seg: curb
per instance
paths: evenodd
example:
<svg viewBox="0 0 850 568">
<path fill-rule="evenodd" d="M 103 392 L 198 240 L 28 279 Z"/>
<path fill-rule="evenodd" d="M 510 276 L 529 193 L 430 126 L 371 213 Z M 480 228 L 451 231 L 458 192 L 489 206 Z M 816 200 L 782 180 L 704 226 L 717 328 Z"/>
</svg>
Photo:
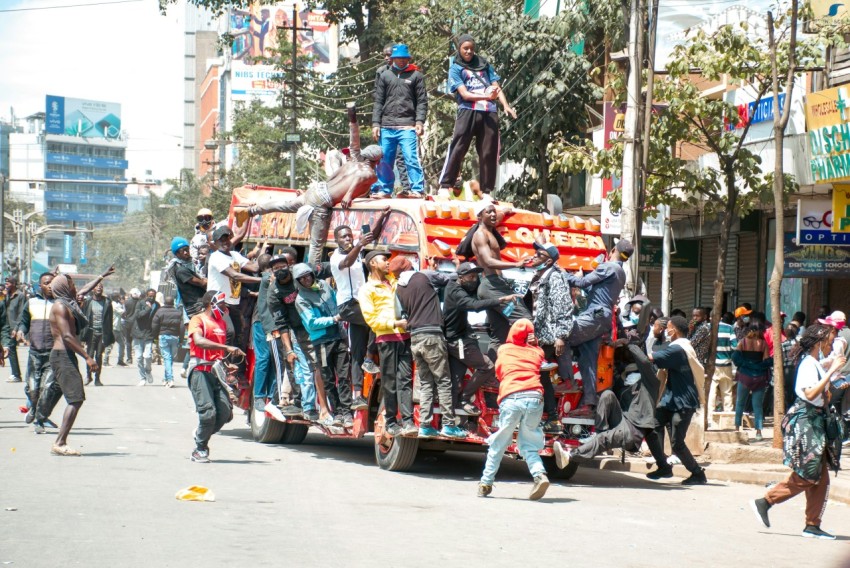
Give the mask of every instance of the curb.
<svg viewBox="0 0 850 568">
<path fill-rule="evenodd" d="M 769 484 L 779 482 L 788 476 L 789 470 L 783 466 L 778 465 L 773 469 L 745 469 L 746 464 L 736 464 L 738 467 L 730 467 L 726 464 L 717 464 L 713 468 L 710 463 L 703 463 L 708 480 L 758 485 L 763 488 Z M 580 467 L 601 470 L 640 474 L 647 474 L 651 469 L 646 467 L 646 462 L 629 460 L 622 464 L 619 458 L 605 458 L 579 462 Z M 833 501 L 850 504 L 850 483 L 845 483 L 850 477 L 846 476 L 836 478 L 833 473 L 830 477 L 829 499 Z M 674 465 L 674 476 L 685 479 L 690 474 L 682 465 Z"/>
</svg>

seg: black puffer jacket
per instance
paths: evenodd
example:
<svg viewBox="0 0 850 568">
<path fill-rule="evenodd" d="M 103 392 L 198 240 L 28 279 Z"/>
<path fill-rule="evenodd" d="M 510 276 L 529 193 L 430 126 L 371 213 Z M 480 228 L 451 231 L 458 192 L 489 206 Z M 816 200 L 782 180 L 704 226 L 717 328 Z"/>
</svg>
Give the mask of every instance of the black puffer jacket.
<svg viewBox="0 0 850 568">
<path fill-rule="evenodd" d="M 387 128 L 411 127 L 418 123 L 424 124 L 427 116 L 428 100 L 424 77 L 414 65 L 410 65 L 404 70 L 399 72 L 391 66 L 380 72 L 376 79 L 372 125 Z"/>
<path fill-rule="evenodd" d="M 183 311 L 173 306 L 162 306 L 154 313 L 152 321 L 152 336 L 155 338 L 161 335 L 168 335 L 178 337 L 182 335 L 183 317 Z"/>
</svg>

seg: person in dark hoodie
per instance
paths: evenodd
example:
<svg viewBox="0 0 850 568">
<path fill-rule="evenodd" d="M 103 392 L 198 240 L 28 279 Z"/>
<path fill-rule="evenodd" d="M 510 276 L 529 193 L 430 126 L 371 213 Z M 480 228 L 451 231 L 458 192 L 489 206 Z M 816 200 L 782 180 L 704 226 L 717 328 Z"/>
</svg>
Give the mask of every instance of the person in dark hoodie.
<svg viewBox="0 0 850 568">
<path fill-rule="evenodd" d="M 153 317 L 151 327 L 153 340 L 159 344 L 164 366 L 164 387 L 173 389 L 173 373 L 172 368 L 174 359 L 177 354 L 179 343 L 183 329 L 183 311 L 175 306 L 174 297 L 169 295 L 164 297 L 164 305 L 156 311 Z"/>
<path fill-rule="evenodd" d="M 606 390 L 600 396 L 599 403 L 596 408 L 595 423 L 596 432 L 576 449 L 567 450 L 561 442 L 555 440 L 553 447 L 557 466 L 561 469 L 566 468 L 572 460 L 589 460 L 611 449 L 622 448 L 628 451 L 637 451 L 643 439 L 652 433 L 657 423 L 655 417 L 655 404 L 660 386 L 660 382 L 653 366 L 639 346 L 629 344 L 628 349 L 639 370 L 639 379 L 631 384 L 627 384 L 628 401 L 625 410 L 612 390 Z"/>
<path fill-rule="evenodd" d="M 476 54 L 476 47 L 473 37 L 468 34 L 462 34 L 457 39 L 458 52 L 449 69 L 448 92 L 456 94 L 458 110 L 452 139 L 440 181 L 441 188 L 455 188 L 464 159 L 475 137 L 479 164 L 478 180 L 484 193 L 489 195 L 495 188 L 498 167 L 500 138 L 497 100 L 501 102 L 504 112 L 514 119 L 518 118 L 516 112 L 510 105 L 498 83 L 500 77 L 486 59 Z"/>
<path fill-rule="evenodd" d="M 418 137 L 422 136 L 427 115 L 428 99 L 424 76 L 410 61 L 411 57 L 407 44 L 396 44 L 391 51 L 391 66 L 376 77 L 372 119 L 374 140 L 380 140 L 383 157 L 377 169 L 378 180 L 376 197 L 391 197 L 394 189 L 395 179 L 393 165 L 400 145 L 404 159 L 411 188 L 411 193 L 401 192 L 398 197 L 423 197 L 425 188 L 423 171 L 418 156 Z"/>
<path fill-rule="evenodd" d="M 313 269 L 305 263 L 299 263 L 292 268 L 292 275 L 295 280 L 298 291 L 296 306 L 305 328 L 309 334 L 315 356 L 314 365 L 320 369 L 324 385 L 324 392 L 332 404 L 333 418 L 326 421 L 325 426 L 342 426 L 349 429 L 354 425 L 351 410 L 350 355 L 341 333 L 339 323 L 340 319 L 334 290 L 325 282 L 316 278 Z"/>
<path fill-rule="evenodd" d="M 398 173 L 398 180 L 403 192 L 409 193 L 411 190 L 410 182 L 408 176 L 407 170 L 402 153 L 400 152 L 396 154 L 395 167 Z M 376 82 L 384 71 L 392 69 L 392 53 L 394 44 L 390 43 L 385 46 L 383 50 L 384 60 L 376 71 Z"/>
<path fill-rule="evenodd" d="M 452 401 L 452 382 L 450 376 L 447 346 L 442 327 L 443 323 L 439 297 L 427 275 L 413 271 L 410 261 L 402 257 L 395 257 L 390 264 L 390 272 L 400 271 L 396 292 L 398 320 L 407 320 L 406 329 L 411 333 L 411 350 L 419 377 L 420 393 L 420 424 L 418 432 L 418 438 L 432 438 L 438 435 L 453 438 L 466 438 L 466 432 L 456 426 L 455 417 Z M 442 428 L 439 432 L 432 426 L 434 393 L 435 387 L 440 407 Z"/>
</svg>

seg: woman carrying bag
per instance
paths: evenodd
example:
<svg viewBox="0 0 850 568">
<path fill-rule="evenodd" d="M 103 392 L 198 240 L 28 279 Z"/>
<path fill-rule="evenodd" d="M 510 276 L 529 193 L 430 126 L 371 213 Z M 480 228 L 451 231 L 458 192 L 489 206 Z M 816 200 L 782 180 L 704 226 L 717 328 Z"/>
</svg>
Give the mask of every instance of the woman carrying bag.
<svg viewBox="0 0 850 568">
<path fill-rule="evenodd" d="M 769 528 L 768 510 L 774 505 L 784 502 L 801 493 L 806 493 L 806 525 L 802 533 L 803 537 L 835 540 L 834 536 L 822 530 L 820 526 L 828 494 L 830 468 L 837 472 L 841 453 L 841 420 L 830 414 L 829 404 L 831 380 L 845 363 L 845 357 L 837 357 L 826 372 L 818 361 L 830 351 L 835 332 L 835 328 L 821 324 L 814 324 L 807 329 L 790 354 L 796 368 L 795 391 L 797 398 L 782 422 L 785 464 L 793 470 L 788 478 L 769 489 L 763 498 L 752 501 L 751 505 L 759 521 Z"/>
<path fill-rule="evenodd" d="M 732 352 L 732 360 L 736 367 L 735 381 L 737 384 L 735 418 L 736 431 L 741 429 L 743 415 L 747 401 L 751 395 L 756 432 L 755 441 L 763 441 L 762 431 L 764 419 L 764 401 L 765 393 L 770 382 L 770 376 L 769 371 L 773 364 L 768 345 L 764 339 L 765 325 L 764 319 L 754 313 L 745 331 L 745 335 L 739 343 L 737 349 Z"/>
</svg>

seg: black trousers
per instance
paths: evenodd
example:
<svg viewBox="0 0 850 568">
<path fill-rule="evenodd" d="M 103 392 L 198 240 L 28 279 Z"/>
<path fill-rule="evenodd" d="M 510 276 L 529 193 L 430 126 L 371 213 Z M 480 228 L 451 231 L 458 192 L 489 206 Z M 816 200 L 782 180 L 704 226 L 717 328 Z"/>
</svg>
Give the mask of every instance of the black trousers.
<svg viewBox="0 0 850 568">
<path fill-rule="evenodd" d="M 320 370 L 326 395 L 330 401 L 335 415 L 350 413 L 352 399 L 351 394 L 351 384 L 349 376 L 350 370 L 350 357 L 347 346 L 342 340 L 313 345 L 316 357 L 316 363 Z"/>
<path fill-rule="evenodd" d="M 93 332 L 90 340 L 86 344 L 86 351 L 89 356 L 95 359 L 99 369 L 94 373 L 89 369 L 87 369 L 87 377 L 92 378 L 99 383 L 101 378 L 103 354 L 104 353 L 103 334 Z"/>
<path fill-rule="evenodd" d="M 645 433 L 634 426 L 624 419 L 622 409 L 616 395 L 610 390 L 602 392 L 597 406 L 595 419 L 596 433 L 587 441 L 578 447 L 572 456 L 581 459 L 591 459 L 610 449 L 621 448 L 631 451 L 639 448 Z"/>
<path fill-rule="evenodd" d="M 476 142 L 476 148 L 479 160 L 479 169 L 478 178 L 482 191 L 489 194 L 495 187 L 498 167 L 500 138 L 498 113 L 477 111 L 466 109 L 459 109 L 457 116 L 452 140 L 450 144 L 447 157 L 440 180 L 440 187 L 453 187 L 456 183 L 465 157 L 474 137 Z"/>
<path fill-rule="evenodd" d="M 365 359 L 370 339 L 371 329 L 367 326 L 349 322 L 349 327 L 348 331 L 351 360 L 351 381 L 354 390 L 362 391 L 364 373 L 361 367 Z"/>
<path fill-rule="evenodd" d="M 30 348 L 29 353 L 25 391 L 35 410 L 35 421 L 42 422 L 49 417 L 62 396 L 62 391 L 55 379 L 49 361 L 50 349 L 41 351 Z"/>
<path fill-rule="evenodd" d="M 479 346 L 478 339 L 475 334 L 468 333 L 463 337 L 447 342 L 449 357 L 449 365 L 451 374 L 454 406 L 458 407 L 470 402 L 471 398 L 483 386 L 489 382 L 495 382 L 495 366 L 488 356 L 483 353 Z M 473 370 L 473 374 L 466 385 L 462 385 L 467 369 Z"/>
<path fill-rule="evenodd" d="M 381 342 L 377 344 L 380 358 L 381 382 L 381 388 L 385 411 L 386 424 L 390 425 L 398 422 L 397 416 L 400 410 L 402 422 L 413 424 L 413 394 L 412 353 L 410 347 L 410 339 L 402 341 Z"/>
<path fill-rule="evenodd" d="M 672 411 L 665 408 L 656 408 L 656 416 L 659 425 L 646 438 L 647 444 L 659 467 L 664 467 L 667 463 L 663 448 L 664 431 L 669 425 L 671 429 L 671 445 L 672 451 L 681 461 L 688 471 L 693 472 L 701 469 L 685 443 L 685 439 L 690 422 L 695 412 L 694 408 L 677 411 Z"/>
<path fill-rule="evenodd" d="M 8 358 L 10 366 L 11 375 L 19 379 L 23 379 L 21 372 L 17 350 L 17 341 L 13 339 L 12 344 L 9 348 L 9 356 Z"/>
</svg>

